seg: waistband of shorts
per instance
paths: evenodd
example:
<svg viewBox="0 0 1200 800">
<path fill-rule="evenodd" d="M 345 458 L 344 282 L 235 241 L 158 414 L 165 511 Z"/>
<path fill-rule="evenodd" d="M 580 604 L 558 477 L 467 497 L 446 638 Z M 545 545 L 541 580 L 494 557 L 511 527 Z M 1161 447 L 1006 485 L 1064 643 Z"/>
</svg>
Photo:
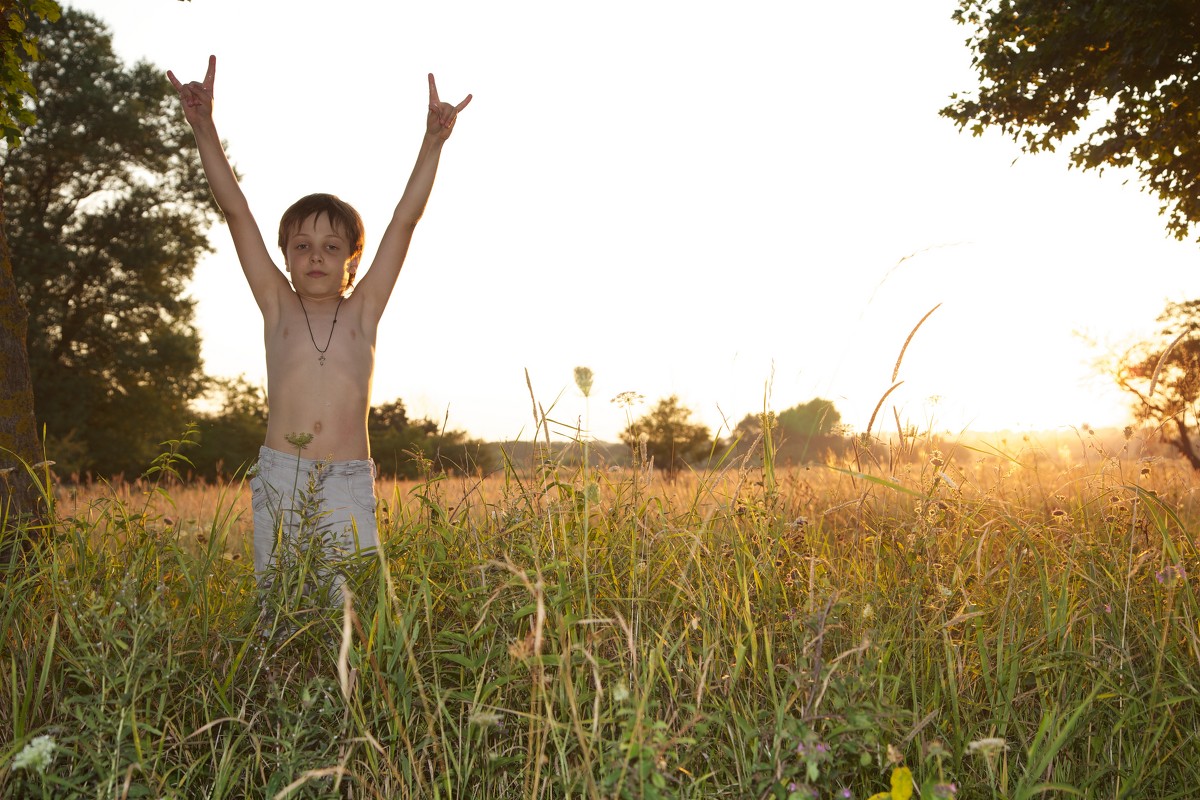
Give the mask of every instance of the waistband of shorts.
<svg viewBox="0 0 1200 800">
<path fill-rule="evenodd" d="M 279 451 L 264 445 L 259 450 L 258 463 L 272 469 L 299 469 L 304 474 L 320 466 L 325 474 L 341 475 L 360 474 L 367 471 L 375 475 L 375 465 L 373 459 L 335 460 L 319 460 L 302 458 L 292 454 Z"/>
</svg>

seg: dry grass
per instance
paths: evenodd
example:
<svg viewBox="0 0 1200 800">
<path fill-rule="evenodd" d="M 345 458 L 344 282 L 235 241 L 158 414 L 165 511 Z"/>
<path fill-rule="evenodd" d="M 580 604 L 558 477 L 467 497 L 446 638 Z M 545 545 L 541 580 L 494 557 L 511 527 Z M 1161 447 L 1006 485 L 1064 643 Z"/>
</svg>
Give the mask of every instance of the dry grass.
<svg viewBox="0 0 1200 800">
<path fill-rule="evenodd" d="M 1178 461 L 1148 455 L 1136 437 L 1107 447 L 1086 433 L 1063 444 L 925 441 L 878 442 L 831 467 L 789 468 L 738 463 L 668 481 L 639 471 L 610 472 L 530 464 L 497 475 L 380 485 L 385 560 L 350 569 L 354 600 L 343 609 L 321 606 L 302 594 L 257 597 L 241 542 L 250 522 L 245 488 L 145 484 L 58 488 L 58 517 L 49 540 L 10 568 L 0 593 L 0 666 L 8 686 L 0 695 L 0 792 L 9 797 L 125 796 L 208 797 L 653 797 L 866 798 L 917 781 L 923 798 L 1186 797 L 1200 781 L 1199 610 L 1192 577 L 1200 568 L 1194 539 L 1200 523 L 1196 476 Z M 13 756 L 39 736 L 49 736 L 60 749 L 44 773 L 14 767 Z"/>
</svg>

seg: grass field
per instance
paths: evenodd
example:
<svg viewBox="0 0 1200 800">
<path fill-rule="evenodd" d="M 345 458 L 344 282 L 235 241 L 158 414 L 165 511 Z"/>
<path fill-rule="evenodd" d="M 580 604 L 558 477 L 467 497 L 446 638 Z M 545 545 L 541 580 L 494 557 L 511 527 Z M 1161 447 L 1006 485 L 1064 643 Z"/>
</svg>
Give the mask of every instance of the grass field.
<svg viewBox="0 0 1200 800">
<path fill-rule="evenodd" d="M 1194 582 L 1200 502 L 1197 475 L 1178 462 L 1143 456 L 1137 435 L 1111 453 L 1084 436 L 1070 459 L 1026 443 L 985 447 L 910 441 L 859 453 L 839 465 L 792 468 L 735 462 L 668 482 L 648 471 L 517 463 L 488 478 L 449 478 L 380 486 L 384 557 L 351 563 L 344 597 L 330 602 L 288 574 L 260 599 L 242 540 L 249 530 L 248 491 L 242 485 L 190 486 L 173 481 L 170 462 L 135 484 L 55 487 L 56 512 L 39 545 L 14 558 L 0 587 L 0 797 L 727 798 L 1182 798 L 1200 795 L 1200 631 Z"/>
</svg>

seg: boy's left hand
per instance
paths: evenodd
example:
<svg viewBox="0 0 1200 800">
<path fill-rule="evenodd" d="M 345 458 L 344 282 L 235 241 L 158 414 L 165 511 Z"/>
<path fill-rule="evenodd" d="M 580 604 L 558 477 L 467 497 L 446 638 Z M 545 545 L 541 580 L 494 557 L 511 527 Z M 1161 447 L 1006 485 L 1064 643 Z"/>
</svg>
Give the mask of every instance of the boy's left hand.
<svg viewBox="0 0 1200 800">
<path fill-rule="evenodd" d="M 472 98 L 471 93 L 456 106 L 440 101 L 437 91 L 434 77 L 432 73 L 428 74 L 429 85 L 429 112 L 427 120 L 427 136 L 431 136 L 443 141 L 448 139 L 453 130 L 457 115 L 462 110 L 468 105 Z"/>
</svg>

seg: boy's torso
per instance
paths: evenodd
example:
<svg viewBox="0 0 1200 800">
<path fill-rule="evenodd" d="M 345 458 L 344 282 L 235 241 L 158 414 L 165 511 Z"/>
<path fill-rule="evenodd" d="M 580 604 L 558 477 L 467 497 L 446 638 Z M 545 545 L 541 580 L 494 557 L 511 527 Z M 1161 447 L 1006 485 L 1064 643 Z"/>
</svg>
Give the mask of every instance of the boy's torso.
<svg viewBox="0 0 1200 800">
<path fill-rule="evenodd" d="M 374 362 L 375 330 L 364 331 L 360 306 L 352 295 L 341 303 L 306 301 L 303 308 L 297 295 L 290 293 L 283 295 L 278 322 L 273 327 L 268 323 L 264 332 L 268 381 L 269 420 L 265 445 L 281 452 L 297 453 L 297 445 L 287 439 L 293 434 L 311 434 L 312 438 L 301 454 L 304 458 L 346 460 L 369 458 L 367 419 Z"/>
</svg>

